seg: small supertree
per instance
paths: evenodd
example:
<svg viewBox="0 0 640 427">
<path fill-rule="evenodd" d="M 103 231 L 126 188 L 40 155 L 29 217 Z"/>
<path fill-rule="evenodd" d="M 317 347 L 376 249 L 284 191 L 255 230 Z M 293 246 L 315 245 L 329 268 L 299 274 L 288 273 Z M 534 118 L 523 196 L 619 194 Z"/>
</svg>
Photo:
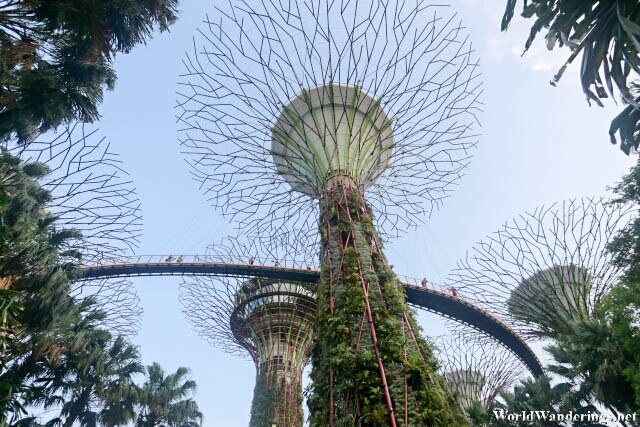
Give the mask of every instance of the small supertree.
<svg viewBox="0 0 640 427">
<path fill-rule="evenodd" d="M 314 320 L 316 308 L 316 284 L 307 284 L 260 278 L 190 277 L 181 284 L 181 301 L 185 315 L 196 331 L 212 345 L 232 354 L 248 356 L 254 361 L 256 369 L 256 380 L 251 411 L 250 426 L 302 426 L 304 421 L 302 405 L 302 372 L 307 363 L 314 334 Z M 314 264 L 304 262 L 295 255 L 305 248 L 284 253 L 287 241 L 280 239 L 281 253 L 275 253 L 263 250 L 254 239 L 224 239 L 221 243 L 208 248 L 206 257 L 239 263 L 254 263 L 265 262 L 292 267 L 302 264 L 309 268 Z"/>
<path fill-rule="evenodd" d="M 27 163 L 37 162 L 45 165 L 50 171 L 40 181 L 41 186 L 52 195 L 45 208 L 57 218 L 55 228 L 79 231 L 82 237 L 71 239 L 62 250 L 74 255 L 68 259 L 76 263 L 79 256 L 83 264 L 95 264 L 106 258 L 113 258 L 130 253 L 137 246 L 142 226 L 140 203 L 134 186 L 117 155 L 110 148 L 110 144 L 98 131 L 82 124 L 77 123 L 59 129 L 56 133 L 45 134 L 26 144 L 21 145 L 6 143 L 4 147 Z M 142 312 L 139 299 L 131 282 L 118 279 L 107 279 L 87 282 L 79 281 L 72 284 L 71 294 L 75 299 L 92 298 L 95 302 L 94 306 L 107 314 L 102 325 L 115 335 L 134 335 L 139 327 Z"/>
<path fill-rule="evenodd" d="M 463 421 L 435 368 L 430 346 L 422 339 L 401 287 L 382 253 L 382 238 L 374 226 L 374 212 L 378 213 L 376 226 L 384 235 L 394 235 L 414 225 L 444 197 L 461 175 L 473 146 L 480 84 L 471 45 L 454 15 L 445 8 L 420 1 L 375 0 L 280 2 L 270 0 L 257 5 L 242 1 L 217 10 L 186 60 L 178 103 L 182 140 L 196 177 L 215 205 L 238 219 L 242 228 L 260 236 L 271 236 L 283 228 L 320 242 L 321 277 L 317 292 L 316 340 L 308 401 L 312 425 L 452 425 Z"/>
<path fill-rule="evenodd" d="M 455 333 L 439 337 L 435 341 L 437 347 L 436 356 L 440 365 L 440 372 L 455 396 L 460 405 L 467 411 L 478 402 L 487 409 L 501 390 L 505 390 L 517 381 L 523 371 L 522 363 L 510 352 L 499 344 L 480 336 L 469 339 L 469 334 L 460 334 Z"/>
<path fill-rule="evenodd" d="M 455 287 L 469 300 L 496 314 L 523 336 L 534 338 L 552 338 L 559 332 L 567 332 L 571 321 L 594 316 L 594 307 L 617 281 L 622 271 L 611 263 L 611 255 L 606 249 L 607 244 L 617 231 L 631 220 L 632 211 L 630 206 L 611 203 L 602 199 L 577 199 L 535 209 L 508 222 L 496 232 L 477 244 L 458 265 L 448 278 L 449 285 Z"/>
</svg>

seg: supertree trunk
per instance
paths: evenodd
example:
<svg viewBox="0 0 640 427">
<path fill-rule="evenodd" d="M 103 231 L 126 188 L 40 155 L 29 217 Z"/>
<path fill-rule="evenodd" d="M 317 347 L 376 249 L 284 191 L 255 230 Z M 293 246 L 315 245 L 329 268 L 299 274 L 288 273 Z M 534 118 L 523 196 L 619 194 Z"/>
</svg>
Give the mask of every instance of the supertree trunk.
<svg viewBox="0 0 640 427">
<path fill-rule="evenodd" d="M 257 374 L 251 412 L 250 427 L 270 427 L 274 426 L 281 427 L 302 427 L 304 420 L 304 415 L 303 411 L 301 377 L 300 373 L 287 372 L 284 367 L 278 371 L 269 373 L 262 370 Z"/>
<path fill-rule="evenodd" d="M 312 426 L 390 425 L 395 426 L 444 425 L 464 425 L 465 420 L 439 376 L 435 373 L 437 366 L 430 347 L 420 335 L 420 331 L 407 304 L 401 287 L 382 253 L 381 242 L 373 226 L 371 211 L 359 190 L 350 184 L 348 178 L 340 177 L 331 180 L 320 203 L 321 261 L 322 267 L 318 293 L 316 323 L 317 336 L 312 355 L 313 365 L 311 376 L 313 383 L 308 401 Z"/>
</svg>

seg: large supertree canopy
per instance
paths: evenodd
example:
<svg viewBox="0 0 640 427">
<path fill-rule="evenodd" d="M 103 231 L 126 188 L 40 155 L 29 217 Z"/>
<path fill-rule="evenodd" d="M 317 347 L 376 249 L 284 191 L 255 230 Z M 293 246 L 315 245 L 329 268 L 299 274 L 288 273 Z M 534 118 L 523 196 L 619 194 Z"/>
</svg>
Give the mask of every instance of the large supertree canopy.
<svg viewBox="0 0 640 427">
<path fill-rule="evenodd" d="M 611 255 L 605 248 L 614 235 L 632 219 L 632 209 L 629 205 L 613 204 L 608 200 L 583 198 L 541 207 L 511 220 L 494 233 L 478 243 L 458 264 L 457 268 L 448 276 L 448 284 L 457 288 L 464 297 L 497 315 L 523 336 L 534 338 L 551 337 L 559 331 L 566 331 L 570 321 L 593 316 L 595 306 L 617 281 L 622 271 L 611 263 Z"/>
<path fill-rule="evenodd" d="M 26 162 L 40 162 L 51 170 L 39 183 L 51 193 L 51 199 L 46 208 L 57 217 L 56 227 L 81 231 L 82 238 L 73 239 L 66 249 L 75 251 L 81 255 L 83 264 L 94 264 L 106 259 L 130 254 L 137 247 L 142 225 L 140 203 L 134 186 L 117 155 L 111 150 L 109 142 L 95 129 L 79 123 L 60 128 L 56 133 L 47 133 L 26 144 L 18 145 L 7 143 L 5 148 Z M 102 325 L 116 335 L 133 335 L 139 328 L 142 311 L 139 298 L 131 282 L 120 279 L 81 281 L 72 284 L 71 295 L 78 299 L 92 297 L 96 306 L 107 314 Z"/>
<path fill-rule="evenodd" d="M 186 70 L 180 81 L 177 111 L 182 143 L 196 180 L 215 206 L 236 218 L 243 229 L 252 229 L 258 235 L 273 234 L 274 228 L 287 227 L 317 240 L 316 225 L 320 207 L 312 198 L 320 182 L 334 175 L 359 176 L 357 181 L 375 211 L 378 229 L 389 237 L 417 223 L 450 192 L 467 164 L 475 141 L 481 83 L 472 46 L 455 14 L 447 7 L 419 1 L 375 0 L 365 2 L 352 0 L 285 2 L 270 0 L 260 3 L 241 1 L 217 7 L 213 16 L 206 19 L 184 61 Z"/>
<path fill-rule="evenodd" d="M 498 344 L 479 336 L 470 339 L 470 334 L 462 334 L 454 333 L 438 337 L 435 341 L 437 348 L 435 355 L 440 365 L 440 372 L 456 396 L 459 403 L 468 411 L 476 401 L 487 408 L 500 392 L 507 389 L 519 379 L 523 370 L 522 364 L 514 355 Z"/>
</svg>

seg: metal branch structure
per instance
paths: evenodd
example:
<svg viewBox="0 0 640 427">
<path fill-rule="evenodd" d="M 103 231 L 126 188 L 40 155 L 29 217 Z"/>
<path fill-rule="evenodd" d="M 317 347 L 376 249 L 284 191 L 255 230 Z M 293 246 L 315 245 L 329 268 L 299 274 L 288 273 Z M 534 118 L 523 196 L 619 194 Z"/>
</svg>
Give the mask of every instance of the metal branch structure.
<svg viewBox="0 0 640 427">
<path fill-rule="evenodd" d="M 549 338 L 562 331 L 566 331 L 569 321 L 593 316 L 595 306 L 617 281 L 622 271 L 611 264 L 611 256 L 605 247 L 614 235 L 631 220 L 633 209 L 627 205 L 611 204 L 608 200 L 583 198 L 541 207 L 510 220 L 496 232 L 478 243 L 457 266 L 447 279 L 449 286 L 455 287 L 464 297 L 494 313 L 523 336 L 531 338 Z"/>
<path fill-rule="evenodd" d="M 107 279 L 80 281 L 73 284 L 70 294 L 76 299 L 91 298 L 95 300 L 95 306 L 106 314 L 106 318 L 101 321 L 101 327 L 111 332 L 114 336 L 133 336 L 137 334 L 141 326 L 141 319 L 143 312 L 139 298 L 131 281 L 121 278 Z"/>
<path fill-rule="evenodd" d="M 219 242 L 211 244 L 205 251 L 204 259 L 210 262 L 234 263 L 238 264 L 284 266 L 295 269 L 305 269 L 309 270 L 318 268 L 318 254 L 304 235 L 283 232 L 273 235 L 259 237 L 242 233 L 238 236 L 222 238 Z M 168 262 L 177 260 L 179 256 L 169 256 L 172 258 L 164 260 Z"/>
<path fill-rule="evenodd" d="M 52 172 L 41 180 L 41 185 L 51 193 L 52 199 L 46 208 L 58 217 L 57 226 L 74 229 L 82 233 L 83 238 L 76 241 L 69 249 L 76 249 L 82 254 L 83 262 L 87 263 L 128 253 L 137 247 L 142 225 L 140 203 L 134 186 L 117 155 L 110 150 L 110 145 L 105 137 L 100 136 L 96 129 L 90 130 L 85 125 L 76 123 L 55 134 L 47 133 L 27 145 L 7 147 L 26 162 L 39 162 L 47 165 Z"/>
<path fill-rule="evenodd" d="M 509 352 L 502 347 L 491 341 L 479 336 L 475 339 L 469 339 L 469 334 L 453 334 L 439 337 L 435 340 L 437 348 L 436 357 L 440 365 L 440 372 L 462 407 L 467 411 L 477 402 L 487 408 L 500 392 L 508 388 L 520 378 L 522 370 L 522 363 Z"/>
<path fill-rule="evenodd" d="M 250 421 L 250 426 L 302 426 L 304 419 L 302 405 L 302 372 L 307 363 L 314 336 L 314 320 L 316 308 L 316 284 L 281 280 L 273 278 L 255 277 L 192 277 L 181 284 L 180 298 L 185 315 L 196 331 L 212 345 L 232 354 L 248 356 L 254 361 L 256 368 L 256 379 Z M 283 262 L 299 265 L 303 264 L 310 270 L 313 264 L 295 256 L 302 247 L 295 244 L 281 246 L 288 254 L 269 252 L 275 245 L 256 245 L 257 239 L 224 239 L 221 243 L 208 248 L 207 257 L 240 260 L 251 264 L 262 259 L 271 259 L 276 266 Z"/>
<path fill-rule="evenodd" d="M 477 138 L 475 128 L 480 105 L 481 84 L 472 46 L 455 14 L 445 6 L 430 5 L 422 1 L 375 0 L 366 2 L 352 0 L 287 2 L 270 0 L 258 3 L 242 1 L 215 10 L 215 16 L 207 18 L 184 62 L 186 71 L 180 80 L 177 108 L 182 144 L 191 164 L 193 175 L 214 206 L 237 218 L 243 230 L 253 229 L 256 236 L 271 235 L 284 225 L 315 240 L 319 205 L 299 189 L 309 182 L 308 192 L 319 193 L 316 183 L 335 173 L 334 166 L 340 163 L 352 178 L 362 175 L 366 184 L 366 197 L 377 214 L 377 228 L 386 236 L 396 235 L 417 223 L 452 190 L 468 162 Z M 314 149 L 293 146 L 293 152 L 273 162 L 272 151 L 284 146 L 272 140 L 273 132 L 284 131 L 287 125 L 300 126 L 299 132 L 314 140 L 350 136 L 350 154 L 343 146 L 335 152 L 316 140 Z M 331 115 L 327 104 L 344 103 L 350 106 L 372 102 L 379 106 L 375 118 L 382 127 L 360 127 L 368 118 L 345 116 L 350 109 L 343 110 L 339 128 L 331 128 L 327 119 L 320 123 L 304 112 L 308 101 L 316 115 Z M 362 141 L 357 148 L 354 140 L 372 138 L 381 131 L 385 168 L 372 170 L 371 162 L 353 163 L 372 151 Z M 296 99 L 302 110 L 283 112 L 283 107 Z M 291 166 L 302 173 L 294 176 L 284 171 Z"/>
<path fill-rule="evenodd" d="M 134 186 L 117 155 L 110 148 L 110 143 L 95 130 L 77 122 L 55 133 L 48 133 L 25 145 L 6 145 L 9 151 L 26 162 L 38 162 L 46 165 L 52 171 L 39 181 L 42 187 L 50 192 L 51 198 L 46 208 L 57 217 L 56 227 L 79 231 L 83 237 L 71 240 L 65 249 L 78 252 L 85 264 L 98 262 L 103 259 L 130 254 L 137 247 L 142 225 L 140 203 Z M 76 282 L 72 284 L 71 295 L 76 298 L 93 297 L 97 308 L 105 312 L 107 316 L 102 325 L 116 335 L 134 335 L 139 328 L 142 311 L 139 299 L 132 284 L 127 280 L 108 279 L 89 282 Z"/>
<path fill-rule="evenodd" d="M 284 230 L 320 243 L 321 278 L 317 289 L 316 331 L 308 404 L 311 425 L 452 425 L 464 420 L 442 379 L 436 374 L 430 347 L 423 339 L 399 283 L 382 252 L 382 236 L 393 236 L 416 224 L 448 194 L 467 163 L 476 137 L 475 131 L 481 86 L 472 47 L 457 19 L 446 7 L 431 5 L 423 1 L 375 0 L 367 4 L 356 0 L 286 2 L 267 0 L 257 5 L 243 0 L 217 9 L 215 18 L 208 18 L 185 62 L 177 108 L 183 146 L 196 178 L 215 206 L 238 220 L 240 229 L 258 236 L 273 236 Z"/>
</svg>

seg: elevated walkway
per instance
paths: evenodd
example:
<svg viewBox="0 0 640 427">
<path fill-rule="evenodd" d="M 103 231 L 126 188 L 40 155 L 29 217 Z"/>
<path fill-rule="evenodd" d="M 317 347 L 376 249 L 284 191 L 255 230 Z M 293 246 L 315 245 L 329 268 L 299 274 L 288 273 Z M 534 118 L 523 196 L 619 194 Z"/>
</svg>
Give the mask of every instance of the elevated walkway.
<svg viewBox="0 0 640 427">
<path fill-rule="evenodd" d="M 104 261 L 100 264 L 83 266 L 84 275 L 81 280 L 89 280 L 101 278 L 142 276 L 212 276 L 235 277 L 260 277 L 308 283 L 317 283 L 321 273 L 310 266 L 301 268 L 279 266 L 276 261 L 273 265 L 254 264 L 255 260 L 248 260 L 246 264 L 229 263 L 224 260 L 198 255 L 152 255 L 150 256 L 133 256 Z M 437 289 L 432 285 L 424 287 L 416 284 L 417 280 L 399 277 L 404 286 L 408 304 L 438 314 L 465 324 L 494 338 L 508 349 L 523 362 L 534 376 L 542 375 L 543 370 L 539 360 L 530 348 L 517 333 L 491 314 L 459 296 L 455 296 L 442 289 Z M 413 280 L 414 284 L 406 283 Z"/>
</svg>

